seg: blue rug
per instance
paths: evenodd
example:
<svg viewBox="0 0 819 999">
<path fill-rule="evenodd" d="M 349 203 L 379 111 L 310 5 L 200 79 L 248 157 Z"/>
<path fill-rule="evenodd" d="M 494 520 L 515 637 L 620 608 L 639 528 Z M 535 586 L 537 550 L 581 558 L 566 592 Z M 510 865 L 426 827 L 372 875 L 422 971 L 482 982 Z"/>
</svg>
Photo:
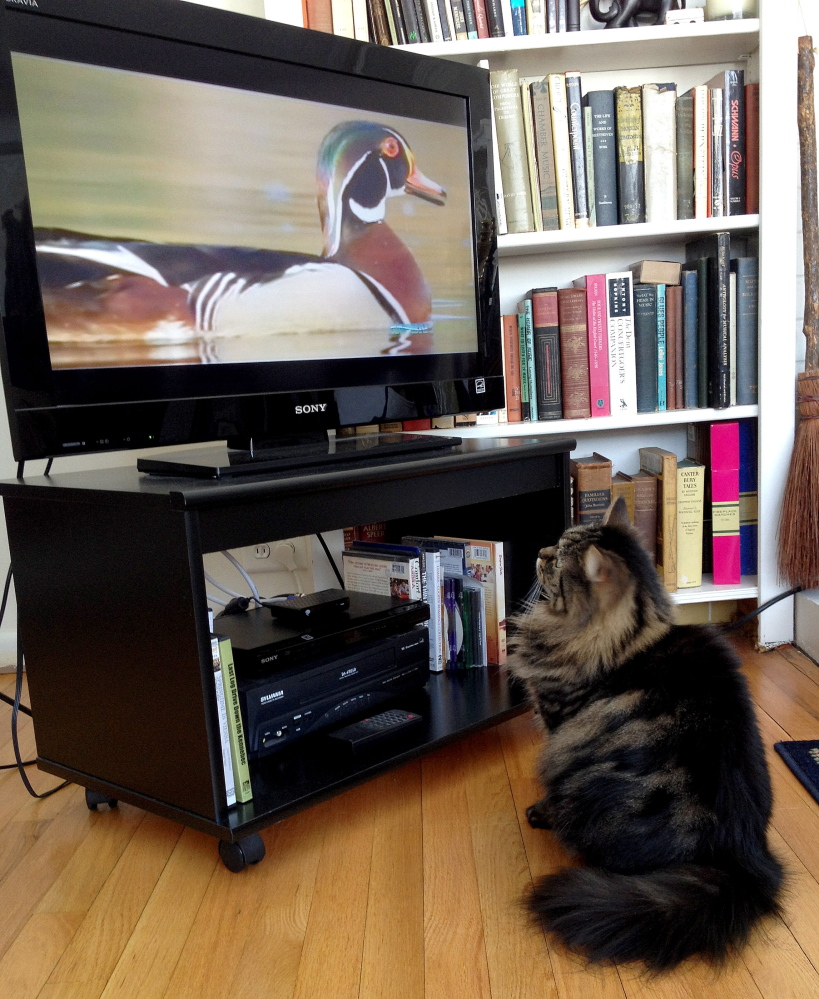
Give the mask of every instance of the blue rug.
<svg viewBox="0 0 819 999">
<path fill-rule="evenodd" d="M 790 741 L 774 743 L 774 747 L 790 769 L 817 802 L 819 802 L 819 740 L 808 740 L 804 741 Z"/>
</svg>

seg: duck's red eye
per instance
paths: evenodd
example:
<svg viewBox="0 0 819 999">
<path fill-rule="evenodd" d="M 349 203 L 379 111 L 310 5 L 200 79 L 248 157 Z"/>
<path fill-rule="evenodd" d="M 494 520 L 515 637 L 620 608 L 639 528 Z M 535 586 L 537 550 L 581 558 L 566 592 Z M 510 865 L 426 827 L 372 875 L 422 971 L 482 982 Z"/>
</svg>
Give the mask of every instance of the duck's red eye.
<svg viewBox="0 0 819 999">
<path fill-rule="evenodd" d="M 387 137 L 381 144 L 381 150 L 384 155 L 390 158 L 394 158 L 398 157 L 401 151 L 401 148 L 398 140 L 393 137 Z"/>
</svg>

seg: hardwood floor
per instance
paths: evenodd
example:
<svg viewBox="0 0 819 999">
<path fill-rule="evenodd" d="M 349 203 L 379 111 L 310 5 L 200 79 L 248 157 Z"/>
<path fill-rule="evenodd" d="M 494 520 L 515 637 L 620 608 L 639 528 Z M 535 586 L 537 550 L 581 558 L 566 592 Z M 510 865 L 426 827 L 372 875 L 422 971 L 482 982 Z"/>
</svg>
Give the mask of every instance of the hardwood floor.
<svg viewBox="0 0 819 999">
<path fill-rule="evenodd" d="M 548 833 L 529 829 L 523 812 L 538 796 L 532 773 L 539 737 L 528 716 L 521 716 L 297 815 L 263 833 L 268 855 L 262 864 L 239 875 L 230 874 L 217 859 L 215 840 L 123 804 L 113 812 L 89 813 L 82 789 L 72 786 L 41 802 L 29 797 L 15 771 L 0 771 L 0 995 L 5 999 L 329 999 L 761 999 L 819 999 L 819 807 L 770 748 L 776 802 L 770 839 L 792 876 L 784 919 L 768 922 L 737 961 L 719 975 L 697 963 L 652 980 L 631 967 L 590 970 L 528 925 L 516 902 L 531 878 L 570 862 Z M 743 647 L 743 658 L 767 746 L 781 739 L 819 738 L 819 669 L 790 646 L 762 655 Z M 8 724 L 10 709 L 0 703 L 0 763 L 13 759 Z M 34 735 L 29 718 L 20 725 L 22 752 L 34 755 Z M 54 785 L 55 780 L 29 767 L 30 778 L 38 791 Z M 12 693 L 12 677 L 1 675 L 0 690 Z"/>
</svg>

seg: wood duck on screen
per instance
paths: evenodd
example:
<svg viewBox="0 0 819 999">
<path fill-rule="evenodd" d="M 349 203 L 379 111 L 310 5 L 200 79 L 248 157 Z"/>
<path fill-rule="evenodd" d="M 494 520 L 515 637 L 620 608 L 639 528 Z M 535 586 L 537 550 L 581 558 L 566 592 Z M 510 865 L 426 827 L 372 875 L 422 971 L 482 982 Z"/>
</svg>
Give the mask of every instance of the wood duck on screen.
<svg viewBox="0 0 819 999">
<path fill-rule="evenodd" d="M 88 341 L 144 337 L 173 339 L 183 333 L 207 336 L 344 330 L 357 328 L 420 331 L 430 329 L 431 291 L 412 253 L 385 221 L 387 200 L 409 193 L 439 206 L 446 204 L 446 191 L 420 173 L 409 145 L 396 130 L 371 122 L 353 121 L 337 125 L 325 138 L 319 150 L 317 166 L 318 207 L 324 243 L 322 255 L 229 246 L 168 244 L 95 236 L 58 229 L 35 229 L 39 274 L 50 338 Z"/>
</svg>

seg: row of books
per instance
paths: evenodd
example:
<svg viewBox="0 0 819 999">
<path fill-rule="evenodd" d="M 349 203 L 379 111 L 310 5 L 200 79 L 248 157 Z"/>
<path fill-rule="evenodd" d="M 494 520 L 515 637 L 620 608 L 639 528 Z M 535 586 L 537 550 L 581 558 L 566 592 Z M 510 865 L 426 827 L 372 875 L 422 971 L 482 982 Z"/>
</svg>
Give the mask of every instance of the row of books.
<svg viewBox="0 0 819 999">
<path fill-rule="evenodd" d="M 345 590 L 425 601 L 429 606 L 430 670 L 438 672 L 448 669 L 479 667 L 491 663 L 502 665 L 506 662 L 505 576 L 502 543 L 461 538 L 404 536 L 395 545 L 386 541 L 386 525 L 376 524 L 345 530 L 345 548 L 342 554 L 342 572 Z"/>
<path fill-rule="evenodd" d="M 613 472 L 611 460 L 598 453 L 570 461 L 575 523 L 599 524 L 610 504 L 622 496 L 630 516 L 668 591 L 702 585 L 703 572 L 713 573 L 714 584 L 739 585 L 742 575 L 757 574 L 757 444 L 755 420 L 689 425 L 687 454 L 684 458 L 659 447 L 639 448 L 640 470 L 633 473 Z"/>
<path fill-rule="evenodd" d="M 253 799 L 242 716 L 231 642 L 228 637 L 212 634 L 211 639 L 212 661 L 226 795 L 227 807 Z"/>
<path fill-rule="evenodd" d="M 521 78 L 515 68 L 490 72 L 496 143 L 495 181 L 500 233 L 516 233 L 750 214 L 758 213 L 759 84 L 745 83 L 743 70 L 726 70 L 717 77 L 678 96 L 675 82 L 584 92 L 580 72 Z"/>
<path fill-rule="evenodd" d="M 392 45 L 539 34 L 580 30 L 580 0 L 265 0 L 265 15 L 272 20 L 280 20 L 300 26 L 385 45 Z"/>
<path fill-rule="evenodd" d="M 727 233 L 689 244 L 687 265 L 668 261 L 640 261 L 629 271 L 582 276 L 569 288 L 533 288 L 519 304 L 518 313 L 503 315 L 507 422 L 577 419 L 622 414 L 756 404 L 758 396 L 757 350 L 758 334 L 758 258 L 741 255 L 731 260 Z"/>
</svg>

